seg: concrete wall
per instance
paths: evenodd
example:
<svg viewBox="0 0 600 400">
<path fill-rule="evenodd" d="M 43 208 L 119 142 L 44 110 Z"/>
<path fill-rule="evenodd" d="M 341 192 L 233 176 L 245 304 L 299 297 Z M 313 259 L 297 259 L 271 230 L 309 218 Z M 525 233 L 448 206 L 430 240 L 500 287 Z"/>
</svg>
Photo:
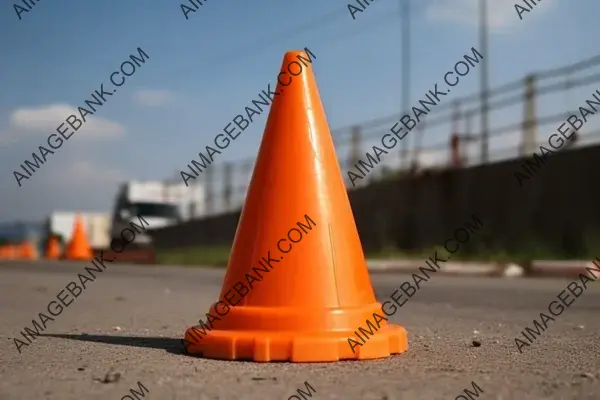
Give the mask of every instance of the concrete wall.
<svg viewBox="0 0 600 400">
<path fill-rule="evenodd" d="M 555 248 L 567 254 L 576 254 L 593 245 L 585 241 L 600 231 L 600 208 L 595 197 L 597 188 L 600 184 L 600 169 L 596 164 L 600 159 L 600 145 L 566 152 L 548 157 L 547 161 L 531 179 L 525 180 L 521 189 L 513 173 L 521 168 L 522 159 L 455 171 L 437 171 L 424 176 L 382 182 L 350 192 L 350 199 L 359 233 L 365 250 L 378 250 L 390 245 L 403 250 L 424 248 L 439 244 L 467 221 L 474 212 L 483 223 L 483 234 L 478 234 L 477 246 L 484 245 L 488 248 L 515 250 L 522 248 L 534 238 L 543 241 L 547 247 Z M 204 245 L 231 245 L 239 216 L 237 212 L 212 217 L 154 231 L 157 248 L 171 248 Z"/>
</svg>

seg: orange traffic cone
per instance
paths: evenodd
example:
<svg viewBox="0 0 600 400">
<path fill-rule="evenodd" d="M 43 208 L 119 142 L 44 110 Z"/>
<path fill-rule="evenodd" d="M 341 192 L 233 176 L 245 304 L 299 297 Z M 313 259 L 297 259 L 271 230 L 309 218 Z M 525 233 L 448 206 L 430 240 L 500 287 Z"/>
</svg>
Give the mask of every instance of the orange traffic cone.
<svg viewBox="0 0 600 400">
<path fill-rule="evenodd" d="M 5 244 L 7 245 L 0 246 L 0 259 L 5 260 L 11 260 L 15 258 L 15 252 L 12 244 Z"/>
<path fill-rule="evenodd" d="M 83 222 L 79 215 L 75 217 L 73 234 L 65 253 L 65 258 L 69 260 L 80 260 L 78 261 L 88 260 L 93 257 L 93 253 L 85 232 Z"/>
<path fill-rule="evenodd" d="M 61 251 L 60 246 L 58 240 L 55 235 L 50 235 L 48 239 L 45 258 L 48 259 L 58 259 L 60 256 Z"/>
<path fill-rule="evenodd" d="M 384 357 L 407 350 L 407 332 L 402 326 L 386 324 L 387 318 L 374 324 L 375 332 L 365 343 L 351 347 L 350 340 L 357 341 L 354 332 L 374 319 L 374 314 L 383 315 L 381 304 L 376 300 L 326 118 L 312 71 L 305 63 L 303 70 L 288 86 L 277 85 L 276 93 L 286 92 L 274 97 L 252 178 L 235 236 L 232 250 L 219 299 L 197 326 L 186 329 L 184 344 L 188 353 L 216 359 L 248 359 L 256 361 L 328 362 L 344 359 L 368 359 Z M 300 56 L 308 60 L 305 52 L 287 52 L 284 57 L 282 72 Z M 311 228 L 300 234 L 298 221 Z"/>
<path fill-rule="evenodd" d="M 37 250 L 33 244 L 29 241 L 26 241 L 18 245 L 18 258 L 21 260 L 36 260 L 38 257 Z"/>
</svg>

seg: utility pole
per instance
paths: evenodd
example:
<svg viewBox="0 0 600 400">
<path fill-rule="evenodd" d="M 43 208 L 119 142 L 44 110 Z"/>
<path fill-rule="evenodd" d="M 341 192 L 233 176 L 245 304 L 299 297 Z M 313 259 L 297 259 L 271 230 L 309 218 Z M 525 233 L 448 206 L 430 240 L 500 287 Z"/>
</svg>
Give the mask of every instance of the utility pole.
<svg viewBox="0 0 600 400">
<path fill-rule="evenodd" d="M 481 141 L 481 163 L 484 164 L 488 162 L 489 158 L 488 115 L 488 62 L 489 58 L 488 47 L 488 32 L 487 9 L 487 0 L 479 0 L 480 22 L 480 46 L 483 56 L 481 74 L 481 97 L 480 101 L 481 111 L 480 119 Z"/>
<path fill-rule="evenodd" d="M 401 116 L 408 113 L 410 98 L 410 15 L 410 11 L 409 0 L 400 0 L 401 16 L 402 54 L 402 82 L 401 105 L 402 111 Z M 401 142 L 401 166 L 408 161 L 407 153 L 408 143 L 408 138 Z"/>
</svg>

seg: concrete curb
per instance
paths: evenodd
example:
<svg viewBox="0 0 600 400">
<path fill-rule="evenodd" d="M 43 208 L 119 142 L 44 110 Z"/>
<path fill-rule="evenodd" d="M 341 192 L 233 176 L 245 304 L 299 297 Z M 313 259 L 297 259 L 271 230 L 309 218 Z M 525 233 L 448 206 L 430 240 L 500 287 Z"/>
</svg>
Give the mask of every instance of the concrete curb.
<svg viewBox="0 0 600 400">
<path fill-rule="evenodd" d="M 446 262 L 436 274 L 459 276 L 480 276 L 503 277 L 555 277 L 574 278 L 581 274 L 588 272 L 586 268 L 600 269 L 590 261 L 583 260 L 579 261 L 557 261 L 535 260 L 534 261 L 519 263 L 495 262 Z M 367 262 L 370 272 L 397 272 L 410 274 L 418 271 L 419 267 L 427 266 L 423 260 L 367 260 Z"/>
<path fill-rule="evenodd" d="M 517 265 L 504 263 L 482 262 L 446 262 L 435 274 L 458 276 L 486 276 L 501 277 L 506 276 L 508 277 L 524 275 L 524 269 Z M 368 267 L 370 272 L 402 272 L 410 274 L 419 271 L 418 267 L 428 267 L 423 260 L 367 260 Z"/>
<path fill-rule="evenodd" d="M 511 278 L 530 277 L 569 278 L 575 278 L 580 274 L 584 274 L 587 272 L 586 268 L 600 269 L 593 262 L 584 260 L 576 261 L 557 261 L 536 260 L 517 264 L 504 262 L 450 262 L 444 263 L 442 268 L 435 273 L 443 275 L 466 276 L 487 276 Z M 367 260 L 370 272 L 402 272 L 411 274 L 426 265 L 424 260 Z"/>
<path fill-rule="evenodd" d="M 530 276 L 564 277 L 568 277 L 570 278 L 577 277 L 580 273 L 584 274 L 588 273 L 587 268 L 598 270 L 598 267 L 593 262 L 585 260 L 575 261 L 555 261 L 537 260 L 532 262 L 531 261 Z"/>
</svg>

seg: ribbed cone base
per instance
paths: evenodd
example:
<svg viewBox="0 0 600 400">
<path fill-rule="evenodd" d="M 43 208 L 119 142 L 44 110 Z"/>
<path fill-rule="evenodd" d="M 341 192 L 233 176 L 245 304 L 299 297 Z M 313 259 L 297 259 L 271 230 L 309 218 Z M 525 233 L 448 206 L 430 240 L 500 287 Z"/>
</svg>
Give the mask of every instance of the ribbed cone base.
<svg viewBox="0 0 600 400">
<path fill-rule="evenodd" d="M 221 320 L 213 321 L 212 329 L 196 326 L 186 330 L 184 344 L 188 353 L 213 359 L 236 360 L 250 360 L 258 362 L 286 361 L 295 362 L 330 362 L 353 359 L 358 360 L 382 358 L 406 351 L 408 346 L 407 332 L 403 327 L 384 323 L 369 328 L 374 335 L 361 332 L 361 336 L 366 337 L 365 342 L 356 337 L 355 331 L 361 326 L 366 328 L 365 321 L 377 311 L 381 314 L 381 304 L 376 303 L 356 309 L 339 309 L 315 310 L 311 313 L 300 313 L 296 310 L 276 307 L 234 307 Z M 348 338 L 357 342 L 351 348 Z M 244 329 L 250 325 L 252 329 Z M 282 330 L 277 327 L 287 327 Z"/>
<path fill-rule="evenodd" d="M 299 332 L 280 332 L 266 333 L 262 331 L 247 331 L 243 332 L 223 331 L 211 331 L 200 343 L 187 345 L 187 353 L 212 359 L 231 360 L 246 360 L 258 362 L 273 362 L 277 361 L 302 362 L 333 362 L 343 360 L 359 360 L 383 358 L 406 351 L 408 346 L 407 332 L 403 327 L 396 325 L 388 325 L 383 327 L 362 346 L 356 345 L 353 352 L 348 343 L 349 337 L 357 341 L 352 332 L 309 333 Z M 187 341 L 194 341 L 189 329 L 185 336 Z"/>
</svg>

